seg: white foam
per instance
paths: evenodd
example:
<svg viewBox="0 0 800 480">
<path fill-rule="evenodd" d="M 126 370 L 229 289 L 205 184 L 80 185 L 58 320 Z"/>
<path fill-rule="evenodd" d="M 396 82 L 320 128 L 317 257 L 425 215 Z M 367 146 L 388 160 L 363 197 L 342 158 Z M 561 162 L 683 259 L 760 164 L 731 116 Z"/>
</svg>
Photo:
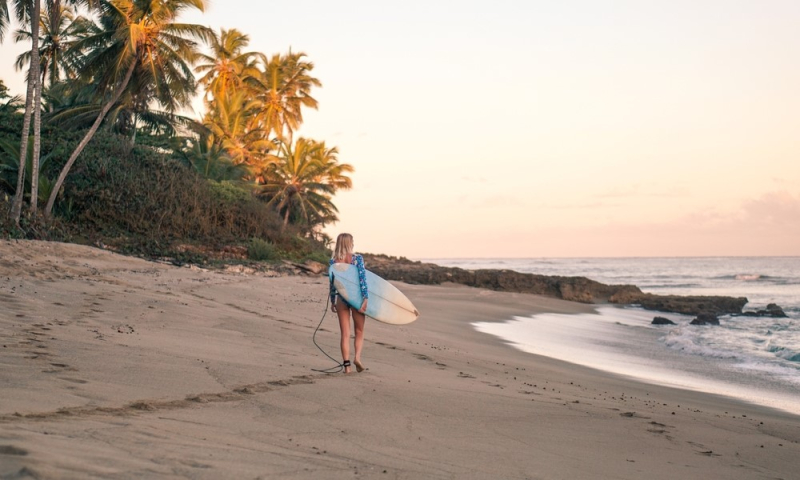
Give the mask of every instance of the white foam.
<svg viewBox="0 0 800 480">
<path fill-rule="evenodd" d="M 737 280 L 744 281 L 753 281 L 757 280 L 761 278 L 761 275 L 757 274 L 738 274 L 733 277 Z"/>
<path fill-rule="evenodd" d="M 517 317 L 506 322 L 480 322 L 472 325 L 479 331 L 497 336 L 520 350 L 635 378 L 643 381 L 730 396 L 800 414 L 800 403 L 795 400 L 797 387 L 800 383 L 800 369 L 769 351 L 769 343 L 757 331 L 762 325 L 725 319 L 726 327 L 700 327 L 687 325 L 691 317 L 668 315 L 679 326 L 651 326 L 653 312 L 630 308 L 601 307 L 596 314 L 542 314 L 529 317 Z"/>
</svg>

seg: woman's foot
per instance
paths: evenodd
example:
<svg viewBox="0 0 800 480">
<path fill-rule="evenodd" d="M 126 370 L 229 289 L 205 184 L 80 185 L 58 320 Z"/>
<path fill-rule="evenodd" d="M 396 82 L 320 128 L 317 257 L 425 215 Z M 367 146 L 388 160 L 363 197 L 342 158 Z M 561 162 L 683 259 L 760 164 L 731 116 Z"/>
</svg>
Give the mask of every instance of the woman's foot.
<svg viewBox="0 0 800 480">
<path fill-rule="evenodd" d="M 344 373 L 351 373 L 351 363 L 349 360 L 345 360 L 342 364 L 342 365 L 344 369 Z"/>
<path fill-rule="evenodd" d="M 355 361 L 354 359 L 354 363 L 356 367 L 356 368 L 359 373 L 365 370 L 365 368 L 358 358 Z"/>
</svg>

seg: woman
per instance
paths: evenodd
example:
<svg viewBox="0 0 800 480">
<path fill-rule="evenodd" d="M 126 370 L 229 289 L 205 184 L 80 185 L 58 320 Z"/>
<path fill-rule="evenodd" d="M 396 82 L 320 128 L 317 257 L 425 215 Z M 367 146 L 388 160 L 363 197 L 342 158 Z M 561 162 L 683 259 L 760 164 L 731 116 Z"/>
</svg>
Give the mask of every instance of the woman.
<svg viewBox="0 0 800 480">
<path fill-rule="evenodd" d="M 349 359 L 350 316 L 352 315 L 355 331 L 354 351 L 355 349 L 354 363 L 358 372 L 362 372 L 365 368 L 361 362 L 361 353 L 364 341 L 365 312 L 368 304 L 368 292 L 366 282 L 366 273 L 363 258 L 360 254 L 353 253 L 353 238 L 351 234 L 343 233 L 337 237 L 336 245 L 330 263 L 331 267 L 334 263 L 342 263 L 351 264 L 357 267 L 361 292 L 363 299 L 360 309 L 356 310 L 340 297 L 332 282 L 330 288 L 331 304 L 332 311 L 338 315 L 341 332 L 341 339 L 340 343 L 343 361 L 344 373 L 351 373 L 351 363 Z"/>
</svg>

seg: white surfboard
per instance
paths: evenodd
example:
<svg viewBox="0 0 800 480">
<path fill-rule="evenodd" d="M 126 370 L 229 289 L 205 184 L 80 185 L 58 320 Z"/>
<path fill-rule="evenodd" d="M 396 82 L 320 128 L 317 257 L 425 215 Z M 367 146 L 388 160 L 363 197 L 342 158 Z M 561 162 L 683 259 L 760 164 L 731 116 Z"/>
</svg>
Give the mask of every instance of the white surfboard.
<svg viewBox="0 0 800 480">
<path fill-rule="evenodd" d="M 369 298 L 366 315 L 387 324 L 402 325 L 414 322 L 418 318 L 419 313 L 409 299 L 393 285 L 368 270 L 366 274 L 367 289 Z M 343 263 L 336 263 L 329 268 L 329 275 L 339 295 L 351 306 L 357 309 L 361 307 L 363 300 L 361 293 L 357 269 L 354 265 Z"/>
</svg>

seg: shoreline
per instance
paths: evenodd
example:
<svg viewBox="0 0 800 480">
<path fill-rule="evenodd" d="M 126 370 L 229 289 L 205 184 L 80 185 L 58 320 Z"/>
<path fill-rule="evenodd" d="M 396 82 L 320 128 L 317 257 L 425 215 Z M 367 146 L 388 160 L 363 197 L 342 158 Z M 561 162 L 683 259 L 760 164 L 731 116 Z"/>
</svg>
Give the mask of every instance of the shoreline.
<svg viewBox="0 0 800 480">
<path fill-rule="evenodd" d="M 800 409 L 794 397 L 796 386 L 783 383 L 781 379 L 771 378 L 740 369 L 739 362 L 711 357 L 697 356 L 670 349 L 665 345 L 678 327 L 651 327 L 650 322 L 651 315 L 643 309 L 613 305 L 599 306 L 593 313 L 569 314 L 540 313 L 532 315 L 521 315 L 501 321 L 483 321 L 470 325 L 480 332 L 498 338 L 513 348 L 532 355 L 537 355 L 627 378 L 633 381 L 708 394 L 800 416 Z"/>
<path fill-rule="evenodd" d="M 387 478 L 642 478 L 708 477 L 715 478 L 791 477 L 800 451 L 800 417 L 723 397 L 654 385 L 517 350 L 501 340 L 474 330 L 473 321 L 503 321 L 516 315 L 592 312 L 595 306 L 538 296 L 453 286 L 399 285 L 423 314 L 418 321 L 402 328 L 369 322 L 364 355 L 367 373 L 323 376 L 309 370 L 329 365 L 310 340 L 325 305 L 326 281 L 312 276 L 272 277 L 214 272 L 156 264 L 88 247 L 40 242 L 0 242 L 0 334 L 3 340 L 0 374 L 0 476 L 28 474 L 45 478 L 100 478 L 128 476 L 208 478 L 274 476 L 289 478 L 353 478 L 354 474 Z M 317 339 L 329 354 L 338 352 L 338 328 L 329 313 Z"/>
</svg>

